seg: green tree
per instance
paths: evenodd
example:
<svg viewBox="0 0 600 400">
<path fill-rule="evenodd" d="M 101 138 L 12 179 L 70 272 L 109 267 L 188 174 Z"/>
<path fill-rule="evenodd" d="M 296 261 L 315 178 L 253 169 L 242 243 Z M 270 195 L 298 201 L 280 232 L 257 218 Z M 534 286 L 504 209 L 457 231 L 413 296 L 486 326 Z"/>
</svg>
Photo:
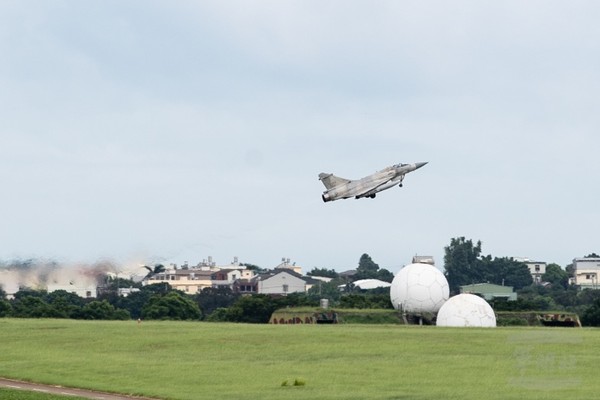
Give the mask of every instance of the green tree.
<svg viewBox="0 0 600 400">
<path fill-rule="evenodd" d="M 511 258 L 504 257 L 500 258 L 496 257 L 493 260 L 489 254 L 479 260 L 479 267 L 480 271 L 479 275 L 482 282 L 487 282 L 499 285 L 511 286 L 518 290 L 532 284 L 533 280 L 528 268 L 525 263 L 519 262 Z"/>
<path fill-rule="evenodd" d="M 12 307 L 12 316 L 22 318 L 67 318 L 67 315 L 56 310 L 48 304 L 40 297 L 29 295 L 21 296 L 17 297 L 15 294 L 15 300 L 14 298 L 11 305 Z"/>
<path fill-rule="evenodd" d="M 392 282 L 394 278 L 394 274 L 388 270 L 386 269 L 381 269 L 377 272 L 376 279 L 380 279 L 379 280 L 391 283 Z"/>
<path fill-rule="evenodd" d="M 319 299 L 316 299 L 303 292 L 294 292 L 282 297 L 276 298 L 273 299 L 276 308 L 293 307 L 304 307 L 302 306 L 311 307 L 317 307 L 319 304 Z"/>
<path fill-rule="evenodd" d="M 547 265 L 546 271 L 542 276 L 542 281 L 551 283 L 554 286 L 560 286 L 566 289 L 568 286 L 568 281 L 569 277 L 567 272 L 561 268 L 558 264 L 552 263 Z"/>
<path fill-rule="evenodd" d="M 586 309 L 582 315 L 581 319 L 582 325 L 587 326 L 600 326 L 600 299 L 596 299 L 593 304 Z"/>
<path fill-rule="evenodd" d="M 86 301 L 75 293 L 68 292 L 64 290 L 58 290 L 47 294 L 46 299 L 47 303 L 53 307 L 57 312 L 65 316 L 65 318 L 79 318 L 83 306 L 85 305 Z"/>
<path fill-rule="evenodd" d="M 172 291 L 174 291 L 167 282 L 159 282 L 161 283 L 150 284 L 152 285 L 147 285 L 142 287 L 141 291 L 147 291 L 154 294 L 166 294 Z"/>
<path fill-rule="evenodd" d="M 340 300 L 340 307 L 346 309 L 367 309 L 371 308 L 370 303 L 367 298 L 364 294 L 347 294 L 342 296 Z"/>
<path fill-rule="evenodd" d="M 194 299 L 202 311 L 205 318 L 218 308 L 226 308 L 232 305 L 239 298 L 239 294 L 234 293 L 230 288 L 215 288 L 209 287 L 204 289 L 195 295 Z"/>
<path fill-rule="evenodd" d="M 451 293 L 459 293 L 459 286 L 482 282 L 482 278 L 481 262 L 480 258 L 481 254 L 481 240 L 474 244 L 471 239 L 467 240 L 464 237 L 452 238 L 449 246 L 445 247 L 444 263 L 445 275 L 448 281 Z"/>
<path fill-rule="evenodd" d="M 389 288 L 380 288 L 374 289 L 369 291 L 370 297 L 369 299 L 373 309 L 392 309 L 394 308 L 390 298 Z"/>
<path fill-rule="evenodd" d="M 206 321 L 211 322 L 228 322 L 230 321 L 229 316 L 229 309 L 227 308 L 216 308 L 206 319 Z"/>
<path fill-rule="evenodd" d="M 158 294 L 151 296 L 149 300 L 142 309 L 142 318 L 147 319 L 170 320 L 199 320 L 202 316 L 199 307 L 193 300 L 183 293 L 176 291 L 172 291 L 163 295 Z"/>
<path fill-rule="evenodd" d="M 0 298 L 0 318 L 5 317 L 7 317 L 11 315 L 12 309 L 11 304 L 6 300 L 2 298 Z"/>
<path fill-rule="evenodd" d="M 338 302 L 340 298 L 342 293 L 338 287 L 340 280 L 333 280 L 329 282 L 320 282 L 311 287 L 307 292 L 307 296 L 313 300 L 328 299 L 332 306 Z"/>
<path fill-rule="evenodd" d="M 14 300 L 18 300 L 27 297 L 34 297 L 38 298 L 43 299 L 47 296 L 48 292 L 44 290 L 36 290 L 24 287 L 23 287 L 19 289 L 19 291 L 14 294 Z"/>
<path fill-rule="evenodd" d="M 142 317 L 142 311 L 144 307 L 153 295 L 163 295 L 172 291 L 171 287 L 165 282 L 163 282 L 141 287 L 140 291 L 131 293 L 127 296 L 108 296 L 106 299 L 117 308 L 124 309 L 128 311 L 133 319 L 137 319 Z"/>
<path fill-rule="evenodd" d="M 271 315 L 278 307 L 277 303 L 270 296 L 259 294 L 256 295 L 240 297 L 227 311 L 226 316 L 227 321 L 235 322 L 254 323 L 267 323 L 270 319 Z"/>
<path fill-rule="evenodd" d="M 394 276 L 391 272 L 385 269 L 380 269 L 379 265 L 373 261 L 369 255 L 365 253 L 360 257 L 359 262 L 356 273 L 353 277 L 354 280 L 369 279 L 379 279 L 387 282 L 391 282 Z"/>
<path fill-rule="evenodd" d="M 573 310 L 574 307 L 577 306 L 577 298 L 578 290 L 573 286 L 568 286 L 565 288 L 560 285 L 554 285 L 549 289 L 551 290 L 550 294 L 556 303 L 563 307 L 564 309 L 569 310 L 569 309 Z"/>
<path fill-rule="evenodd" d="M 333 269 L 319 268 L 314 267 L 311 271 L 306 274 L 309 276 L 317 276 L 321 277 L 338 278 L 339 274 Z"/>
<path fill-rule="evenodd" d="M 2 285 L 0 283 L 0 318 L 9 316 L 11 314 L 12 308 L 11 304 L 6 300 L 6 293 L 3 289 Z"/>
<path fill-rule="evenodd" d="M 389 292 L 389 288 L 379 288 L 381 289 L 376 289 L 365 291 L 361 293 L 352 293 L 343 295 L 340 300 L 339 304 L 340 308 L 374 309 L 392 309 L 393 306 L 390 300 Z"/>
<path fill-rule="evenodd" d="M 126 320 L 130 319 L 129 313 L 125 310 L 117 309 L 106 300 L 99 301 L 95 300 L 85 305 L 82 309 L 80 315 L 80 319 L 95 320 Z"/>
<path fill-rule="evenodd" d="M 573 264 L 569 264 L 565 267 L 565 271 L 566 271 L 569 278 L 574 278 L 575 276 L 575 269 Z"/>
<path fill-rule="evenodd" d="M 109 301 L 116 307 L 127 310 L 129 312 L 132 319 L 136 319 L 141 318 L 142 314 L 142 310 L 147 301 L 152 297 L 154 293 L 150 291 L 142 290 L 138 292 L 131 293 L 127 296 L 120 296 L 117 298 L 113 298 L 111 297 Z"/>
<path fill-rule="evenodd" d="M 379 265 L 375 263 L 372 259 L 368 254 L 364 253 L 359 259 L 359 263 L 357 269 L 357 273 L 354 278 L 361 279 L 365 279 L 374 278 L 377 274 L 378 269 L 379 271 Z"/>
<path fill-rule="evenodd" d="M 577 304 L 580 305 L 587 306 L 591 305 L 600 299 L 600 290 L 596 289 L 586 289 L 580 290 L 577 294 Z"/>
</svg>

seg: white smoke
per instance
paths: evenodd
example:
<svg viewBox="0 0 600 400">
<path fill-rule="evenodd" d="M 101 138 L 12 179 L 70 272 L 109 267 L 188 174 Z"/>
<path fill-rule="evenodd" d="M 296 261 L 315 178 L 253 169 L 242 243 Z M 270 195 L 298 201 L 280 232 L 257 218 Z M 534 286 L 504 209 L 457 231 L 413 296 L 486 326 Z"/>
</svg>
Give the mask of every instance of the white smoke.
<svg viewBox="0 0 600 400">
<path fill-rule="evenodd" d="M 9 262 L 0 262 L 0 288 L 10 295 L 15 293 L 22 288 L 26 288 L 38 290 L 46 290 L 50 287 L 94 288 L 103 284 L 107 276 L 131 279 L 133 274 L 125 271 L 140 271 L 140 266 L 129 268 L 118 265 L 111 261 L 100 261 L 93 264 L 75 263 L 60 263 L 55 261 L 33 260 L 14 260 Z"/>
</svg>

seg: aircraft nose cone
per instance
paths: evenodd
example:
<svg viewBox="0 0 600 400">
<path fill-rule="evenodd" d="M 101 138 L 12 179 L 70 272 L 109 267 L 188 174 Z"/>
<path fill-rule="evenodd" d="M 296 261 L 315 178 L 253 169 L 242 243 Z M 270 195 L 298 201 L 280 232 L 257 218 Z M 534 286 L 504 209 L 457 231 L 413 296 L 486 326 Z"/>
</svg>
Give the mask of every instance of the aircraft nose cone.
<svg viewBox="0 0 600 400">
<path fill-rule="evenodd" d="M 419 162 L 417 163 L 416 164 L 416 169 L 420 168 L 429 163 L 427 162 Z"/>
</svg>

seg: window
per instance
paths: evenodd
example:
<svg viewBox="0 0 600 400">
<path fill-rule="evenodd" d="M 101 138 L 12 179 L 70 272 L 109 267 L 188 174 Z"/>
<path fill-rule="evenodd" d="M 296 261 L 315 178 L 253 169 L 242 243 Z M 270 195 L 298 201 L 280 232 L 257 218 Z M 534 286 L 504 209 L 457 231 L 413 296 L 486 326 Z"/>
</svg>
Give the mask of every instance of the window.
<svg viewBox="0 0 600 400">
<path fill-rule="evenodd" d="M 540 272 L 540 265 L 535 265 L 535 270 L 536 272 Z"/>
<path fill-rule="evenodd" d="M 287 284 L 283 284 L 283 292 L 286 293 L 288 292 L 289 286 Z"/>
</svg>

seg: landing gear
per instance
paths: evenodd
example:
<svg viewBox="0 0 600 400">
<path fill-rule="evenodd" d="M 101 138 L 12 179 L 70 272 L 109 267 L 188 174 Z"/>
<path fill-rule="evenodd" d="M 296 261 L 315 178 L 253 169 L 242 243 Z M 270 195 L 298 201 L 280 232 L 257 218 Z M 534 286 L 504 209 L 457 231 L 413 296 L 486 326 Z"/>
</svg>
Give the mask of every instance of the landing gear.
<svg viewBox="0 0 600 400">
<path fill-rule="evenodd" d="M 374 198 L 376 197 L 376 194 L 372 194 L 368 196 L 370 197 L 369 198 L 373 199 Z"/>
<path fill-rule="evenodd" d="M 397 186 L 402 187 L 403 187 L 403 184 L 401 183 Z"/>
</svg>

